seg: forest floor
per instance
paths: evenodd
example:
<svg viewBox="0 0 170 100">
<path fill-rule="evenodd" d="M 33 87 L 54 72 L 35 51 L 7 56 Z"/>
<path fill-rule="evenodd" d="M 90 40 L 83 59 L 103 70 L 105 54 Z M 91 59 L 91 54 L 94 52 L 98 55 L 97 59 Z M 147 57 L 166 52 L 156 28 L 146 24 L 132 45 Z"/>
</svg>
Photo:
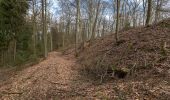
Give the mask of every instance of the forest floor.
<svg viewBox="0 0 170 100">
<path fill-rule="evenodd" d="M 78 79 L 80 78 L 76 69 L 77 65 L 75 59 L 69 56 L 63 56 L 61 53 L 57 52 L 52 52 L 47 59 L 33 66 L 31 66 L 21 71 L 20 71 L 15 75 L 9 79 L 0 83 L 0 99 L 3 100 L 23 100 L 27 99 L 31 100 L 33 99 L 40 100 L 45 99 L 43 100 L 50 99 L 59 99 L 68 98 L 70 99 L 74 97 L 78 98 L 86 95 L 80 91 L 87 88 L 82 85 L 90 87 L 88 86 L 92 85 L 88 82 L 83 82 L 86 81 L 82 79 Z M 1 75 L 1 81 L 5 78 L 9 78 L 9 74 L 3 73 L 5 74 Z"/>
<path fill-rule="evenodd" d="M 110 91 L 105 87 L 97 85 L 93 82 L 81 76 L 78 69 L 80 65 L 76 63 L 76 59 L 73 56 L 69 55 L 63 55 L 59 52 L 54 52 L 50 53 L 47 59 L 43 61 L 38 64 L 34 65 L 13 74 L 11 74 L 15 72 L 11 71 L 4 71 L 4 73 L 1 72 L 0 93 L 0 100 L 51 100 L 49 99 L 56 100 L 60 100 L 67 99 L 65 100 L 71 99 L 75 100 L 76 99 L 80 100 L 84 99 L 105 98 L 106 98 L 103 91 L 107 91 L 111 96 L 114 96 L 114 93 L 112 94 L 113 91 Z M 9 79 L 4 79 L 7 78 Z"/>
<path fill-rule="evenodd" d="M 37 64 L 27 66 L 18 71 L 14 71 L 13 69 L 0 69 L 0 100 L 170 100 L 170 33 L 170 18 L 155 25 L 145 27 L 133 28 L 127 31 L 120 32 L 119 34 L 121 42 L 115 46 L 114 35 L 110 35 L 103 38 L 97 38 L 93 44 L 85 46 L 85 48 L 79 51 L 79 55 L 76 59 L 74 56 L 74 48 L 70 48 L 62 53 L 60 52 L 53 52 L 49 53 L 48 58 L 42 61 Z M 120 78 L 113 75 L 108 73 L 108 69 L 109 68 L 113 68 L 128 69 L 128 75 L 124 78 Z M 100 75 L 104 75 L 106 77 L 101 77 Z M 90 73 L 96 73 L 94 75 Z M 108 76 L 104 74 L 108 74 Z"/>
<path fill-rule="evenodd" d="M 59 52 L 52 52 L 47 59 L 43 61 L 38 64 L 31 66 L 18 72 L 10 78 L 0 83 L 0 100 L 85 100 L 89 99 L 94 100 L 108 100 L 112 99 L 117 100 L 127 100 L 127 99 L 131 100 L 135 99 L 136 100 L 142 100 L 146 99 L 147 100 L 151 100 L 151 98 L 156 98 L 158 93 L 162 93 L 163 99 L 161 100 L 168 100 L 169 90 L 169 86 L 166 81 L 162 81 L 161 84 L 155 86 L 153 83 L 155 83 L 154 79 L 148 81 L 152 81 L 152 87 L 148 86 L 151 84 L 149 82 L 144 80 L 142 81 L 136 81 L 129 79 L 130 80 L 124 79 L 115 79 L 102 84 L 98 84 L 98 83 L 82 76 L 79 71 L 80 64 L 77 64 L 77 60 L 71 55 L 63 55 Z M 131 93 L 130 90 L 134 90 Z M 4 78 L 6 74 L 4 74 Z"/>
</svg>

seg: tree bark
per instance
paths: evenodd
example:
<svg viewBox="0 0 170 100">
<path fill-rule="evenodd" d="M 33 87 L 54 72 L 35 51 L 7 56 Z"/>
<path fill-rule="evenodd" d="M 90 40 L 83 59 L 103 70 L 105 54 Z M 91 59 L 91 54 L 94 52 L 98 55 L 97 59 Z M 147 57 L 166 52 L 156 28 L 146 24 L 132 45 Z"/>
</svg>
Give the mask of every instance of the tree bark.
<svg viewBox="0 0 170 100">
<path fill-rule="evenodd" d="M 117 0 L 117 15 L 116 28 L 115 36 L 116 44 L 118 41 L 118 37 L 119 25 L 119 12 L 120 4 L 120 0 Z"/>
<path fill-rule="evenodd" d="M 148 0 L 148 6 L 147 15 L 146 24 L 144 25 L 148 26 L 150 23 L 151 16 L 152 8 L 152 0 Z"/>
<path fill-rule="evenodd" d="M 80 0 L 77 0 L 76 4 L 77 2 L 77 11 L 76 24 L 76 28 L 75 41 L 75 56 L 79 55 L 78 54 L 77 50 L 78 36 L 80 32 Z"/>
<path fill-rule="evenodd" d="M 156 24 L 159 20 L 159 17 L 160 13 L 159 15 L 160 4 L 160 0 L 158 0 L 156 1 L 156 5 L 155 18 L 155 22 Z"/>
<path fill-rule="evenodd" d="M 47 52 L 48 54 L 47 49 L 47 35 L 46 22 L 46 0 L 42 0 L 42 16 L 43 30 L 44 44 L 44 56 L 46 59 L 48 55 Z"/>
<path fill-rule="evenodd" d="M 99 14 L 100 10 L 99 12 L 100 6 L 100 1 L 102 0 L 99 0 L 97 4 L 96 16 L 95 17 L 94 23 L 92 29 L 92 35 L 91 39 L 92 41 L 95 37 L 95 31 L 98 18 Z"/>
<path fill-rule="evenodd" d="M 32 0 L 32 4 L 33 8 L 32 7 L 33 13 L 32 19 L 33 17 L 32 21 L 33 25 L 33 38 L 32 36 L 33 40 L 33 49 L 34 57 L 36 57 L 36 29 L 35 31 L 36 27 L 36 21 L 35 8 L 35 0 Z"/>
<path fill-rule="evenodd" d="M 13 51 L 14 49 L 13 54 L 13 59 L 15 63 L 16 59 L 16 40 L 14 38 L 14 47 Z"/>
</svg>

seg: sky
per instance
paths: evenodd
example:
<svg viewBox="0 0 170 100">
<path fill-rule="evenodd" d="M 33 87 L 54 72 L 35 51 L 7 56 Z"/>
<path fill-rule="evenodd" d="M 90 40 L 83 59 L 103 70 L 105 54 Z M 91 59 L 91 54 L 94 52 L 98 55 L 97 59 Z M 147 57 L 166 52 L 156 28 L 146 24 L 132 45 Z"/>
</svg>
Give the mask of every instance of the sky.
<svg viewBox="0 0 170 100">
<path fill-rule="evenodd" d="M 53 5 L 52 4 L 51 11 L 54 15 L 57 15 L 59 10 L 60 9 L 58 4 L 58 0 L 51 0 Z M 170 9 L 170 0 L 168 2 L 163 8 L 168 9 Z M 144 0 L 135 0 L 140 3 L 141 3 L 141 6 L 143 1 Z M 109 0 L 103 0 L 106 1 L 111 1 Z"/>
</svg>

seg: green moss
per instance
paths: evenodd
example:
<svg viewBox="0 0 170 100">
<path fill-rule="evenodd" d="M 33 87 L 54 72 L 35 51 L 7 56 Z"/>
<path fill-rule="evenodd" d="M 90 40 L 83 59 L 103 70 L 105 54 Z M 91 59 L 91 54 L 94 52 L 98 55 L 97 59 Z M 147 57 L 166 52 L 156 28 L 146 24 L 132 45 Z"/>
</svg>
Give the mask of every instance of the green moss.
<svg viewBox="0 0 170 100">
<path fill-rule="evenodd" d="M 130 71 L 129 69 L 124 67 L 120 68 L 115 66 L 116 65 L 112 65 L 112 71 L 113 71 L 115 76 L 119 78 L 125 78 L 126 76 Z"/>
<path fill-rule="evenodd" d="M 165 22 L 160 25 L 162 28 L 170 28 L 170 24 L 169 23 L 165 23 Z"/>
<path fill-rule="evenodd" d="M 96 94 L 97 98 L 99 98 L 101 100 L 110 100 L 109 97 L 104 94 L 100 91 L 99 90 Z"/>
</svg>

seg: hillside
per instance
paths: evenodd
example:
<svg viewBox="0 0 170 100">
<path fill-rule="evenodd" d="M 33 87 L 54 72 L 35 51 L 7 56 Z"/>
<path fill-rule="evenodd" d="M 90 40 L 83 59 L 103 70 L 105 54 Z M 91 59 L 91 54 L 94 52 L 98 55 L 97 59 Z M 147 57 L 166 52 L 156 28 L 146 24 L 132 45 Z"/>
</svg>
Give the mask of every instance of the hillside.
<svg viewBox="0 0 170 100">
<path fill-rule="evenodd" d="M 110 35 L 103 38 L 99 38 L 94 41 L 91 45 L 86 46 L 84 50 L 80 52 L 78 59 L 79 63 L 83 66 L 82 70 L 85 72 L 85 76 L 88 78 L 94 77 L 95 80 L 102 81 L 107 83 L 107 80 L 111 80 L 122 87 L 117 86 L 118 90 L 122 91 L 123 95 L 131 95 L 131 97 L 137 96 L 141 98 L 149 98 L 160 99 L 164 100 L 170 97 L 170 40 L 170 18 L 156 24 L 146 27 L 140 27 L 132 29 L 119 33 L 119 42 L 117 45 L 114 40 L 114 35 Z"/>
</svg>

